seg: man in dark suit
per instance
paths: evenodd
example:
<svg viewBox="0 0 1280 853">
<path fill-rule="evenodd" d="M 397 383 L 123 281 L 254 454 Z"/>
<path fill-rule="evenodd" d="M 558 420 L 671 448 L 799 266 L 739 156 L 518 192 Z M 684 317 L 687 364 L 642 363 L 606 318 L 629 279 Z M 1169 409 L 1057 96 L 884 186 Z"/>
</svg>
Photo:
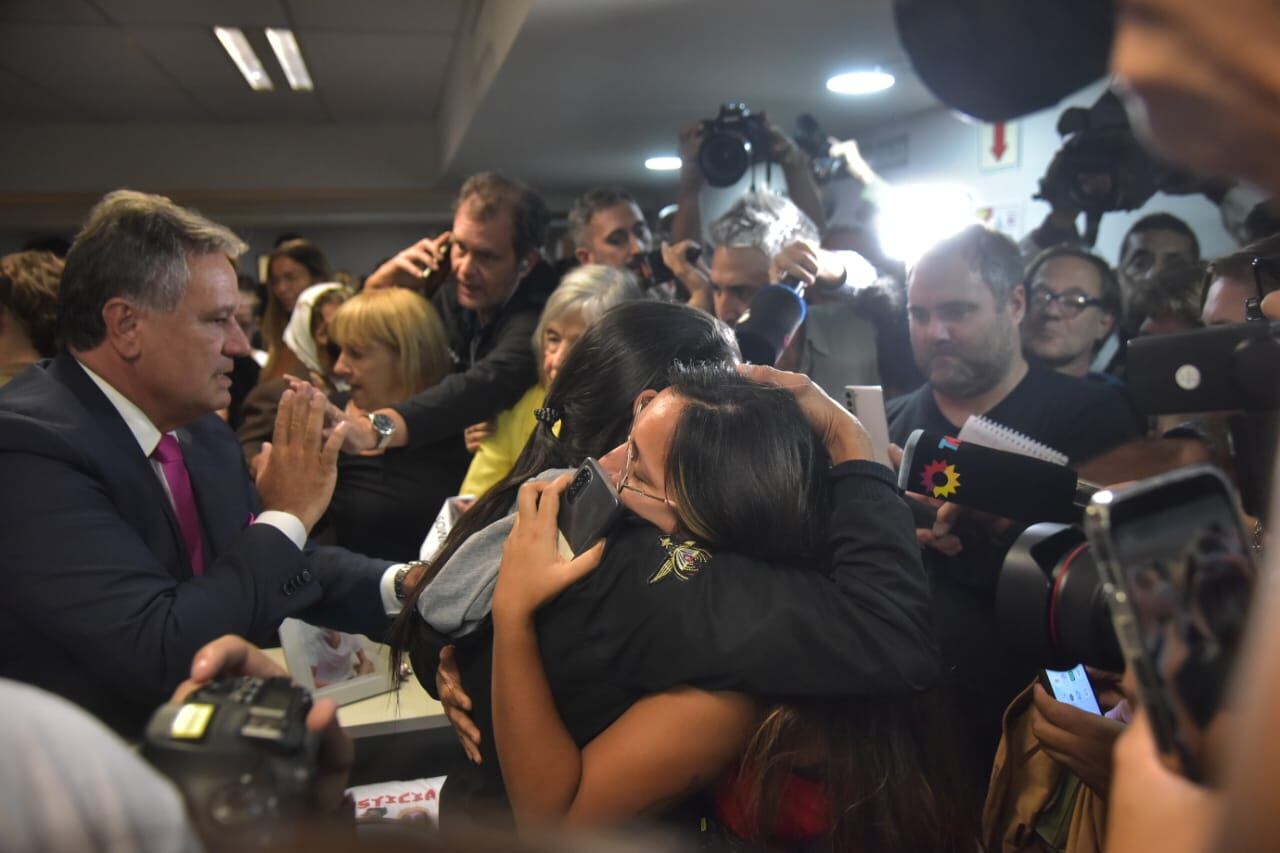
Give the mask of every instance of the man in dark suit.
<svg viewBox="0 0 1280 853">
<path fill-rule="evenodd" d="M 86 707 L 126 736 L 137 736 L 150 711 L 166 700 L 188 671 L 195 651 L 220 635 L 231 633 L 272 645 L 281 619 L 293 615 L 334 628 L 379 634 L 387 627 L 386 603 L 379 590 L 389 563 L 306 543 L 306 534 L 324 511 L 333 489 L 341 432 L 322 441 L 323 399 L 305 390 L 287 394 L 257 489 L 248 477 L 235 437 L 213 412 L 228 405 L 232 359 L 250 348 L 234 317 L 239 292 L 231 259 L 246 248 L 231 232 L 160 197 L 124 191 L 109 194 L 96 206 L 67 258 L 59 299 L 60 355 L 27 370 L 0 393 L 0 653 L 0 674 L 44 687 Z"/>
</svg>

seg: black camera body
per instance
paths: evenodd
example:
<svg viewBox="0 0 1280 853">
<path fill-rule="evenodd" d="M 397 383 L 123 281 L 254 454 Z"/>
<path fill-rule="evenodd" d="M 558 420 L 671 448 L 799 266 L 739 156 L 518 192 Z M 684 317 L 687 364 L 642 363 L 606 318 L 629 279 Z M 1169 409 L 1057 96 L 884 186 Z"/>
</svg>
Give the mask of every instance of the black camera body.
<svg viewBox="0 0 1280 853">
<path fill-rule="evenodd" d="M 769 160 L 772 141 L 771 133 L 763 116 L 752 112 L 742 103 L 723 104 L 716 118 L 703 121 L 703 140 L 698 152 L 698 163 L 704 177 L 711 186 L 722 188 L 732 186 L 740 180 L 750 166 L 757 162 Z"/>
<path fill-rule="evenodd" d="M 1066 205 L 1086 213 L 1086 242 L 1091 246 L 1096 240 L 1098 225 L 1104 213 L 1139 209 L 1162 188 L 1186 182 L 1185 174 L 1153 158 L 1135 137 L 1123 105 L 1113 92 L 1107 91 L 1089 108 L 1075 107 L 1066 109 L 1059 118 L 1057 129 L 1064 142 L 1041 181 L 1037 197 L 1054 205 Z"/>
<path fill-rule="evenodd" d="M 1124 661 L 1112 623 L 1102 576 L 1083 531 L 1077 526 L 1045 522 L 1029 526 L 1014 543 L 1005 558 L 996 588 L 996 616 L 1002 634 L 1042 668 L 1065 670 L 1081 663 L 1114 672 L 1123 671 Z"/>
<path fill-rule="evenodd" d="M 304 816 L 310 811 L 310 788 L 317 775 L 319 736 L 306 731 L 305 718 L 313 703 L 308 691 L 292 684 L 287 678 L 242 678 L 215 680 L 189 696 L 182 704 L 167 704 L 158 709 L 149 722 L 140 748 L 144 757 L 177 785 L 187 800 L 189 812 L 206 835 L 245 837 L 265 841 L 277 834 L 288 819 Z"/>
</svg>

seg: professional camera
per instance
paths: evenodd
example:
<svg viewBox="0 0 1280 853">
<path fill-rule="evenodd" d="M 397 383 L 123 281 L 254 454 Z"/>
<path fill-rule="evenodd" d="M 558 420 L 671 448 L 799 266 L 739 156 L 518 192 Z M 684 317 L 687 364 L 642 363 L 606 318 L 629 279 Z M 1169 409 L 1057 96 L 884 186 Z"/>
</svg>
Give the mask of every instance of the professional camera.
<svg viewBox="0 0 1280 853">
<path fill-rule="evenodd" d="M 142 755 L 177 785 L 186 798 L 190 814 L 206 836 L 241 838 L 250 843 L 270 842 L 288 825 L 287 819 L 302 817 L 310 811 L 309 791 L 317 773 L 319 736 L 306 731 L 305 718 L 312 705 L 310 692 L 293 685 L 287 678 L 244 678 L 217 680 L 197 690 L 181 704 L 168 704 L 158 709 L 149 722 L 142 743 Z"/>
<path fill-rule="evenodd" d="M 1124 671 L 1124 661 L 1113 627 L 1102 578 L 1083 531 L 1076 526 L 1044 522 L 1027 528 L 1015 541 L 1005 558 L 996 589 L 996 619 L 1005 637 L 1046 669 L 1067 670 L 1081 663 L 1113 672 Z"/>
<path fill-rule="evenodd" d="M 1090 108 L 1072 107 L 1062 113 L 1056 126 L 1065 143 L 1052 160 L 1035 197 L 1053 205 L 1079 209 L 1086 214 L 1086 243 L 1095 244 L 1101 218 L 1104 213 L 1140 209 L 1159 189 L 1187 181 L 1184 174 L 1152 158 L 1134 136 L 1125 110 L 1117 96 L 1108 90 Z"/>
<path fill-rule="evenodd" d="M 761 161 L 769 162 L 772 137 L 763 115 L 752 113 L 743 103 L 729 103 L 721 106 L 718 117 L 702 122 L 704 133 L 698 156 L 699 166 L 708 183 L 716 187 L 729 187 L 738 182 L 750 166 Z"/>
<path fill-rule="evenodd" d="M 809 114 L 803 114 L 797 117 L 797 131 L 794 137 L 795 144 L 810 157 L 812 175 L 819 185 L 823 185 L 833 180 L 850 175 L 848 160 L 842 156 L 832 156 L 832 143 L 830 138 L 824 131 L 815 117 Z"/>
</svg>

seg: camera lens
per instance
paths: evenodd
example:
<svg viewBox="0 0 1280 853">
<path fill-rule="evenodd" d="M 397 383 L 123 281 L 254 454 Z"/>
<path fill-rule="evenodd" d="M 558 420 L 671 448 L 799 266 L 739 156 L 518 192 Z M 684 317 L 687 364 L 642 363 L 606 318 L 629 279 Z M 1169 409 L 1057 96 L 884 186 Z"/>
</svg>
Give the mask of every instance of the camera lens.
<svg viewBox="0 0 1280 853">
<path fill-rule="evenodd" d="M 728 187 L 738 182 L 746 172 L 751 162 L 750 144 L 742 134 L 723 129 L 718 129 L 707 133 L 698 153 L 698 160 L 701 171 L 709 184 L 715 187 Z"/>
<path fill-rule="evenodd" d="M 1045 668 L 1064 670 L 1082 663 L 1115 672 L 1123 671 L 1123 662 L 1105 598 L 1104 584 L 1081 529 L 1051 522 L 1030 526 L 1013 544 L 1004 561 L 996 591 L 996 615 L 1002 634 Z"/>
</svg>

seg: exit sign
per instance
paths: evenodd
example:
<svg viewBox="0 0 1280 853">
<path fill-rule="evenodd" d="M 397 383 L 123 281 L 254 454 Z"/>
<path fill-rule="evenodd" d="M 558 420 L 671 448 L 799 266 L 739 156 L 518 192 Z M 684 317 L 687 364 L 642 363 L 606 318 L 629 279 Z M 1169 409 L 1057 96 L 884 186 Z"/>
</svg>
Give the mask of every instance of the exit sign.
<svg viewBox="0 0 1280 853">
<path fill-rule="evenodd" d="M 1016 122 L 1003 122 L 994 124 L 985 124 L 980 126 L 979 140 L 980 146 L 980 165 L 982 170 L 991 171 L 1018 166 L 1020 156 L 1020 124 Z"/>
</svg>

